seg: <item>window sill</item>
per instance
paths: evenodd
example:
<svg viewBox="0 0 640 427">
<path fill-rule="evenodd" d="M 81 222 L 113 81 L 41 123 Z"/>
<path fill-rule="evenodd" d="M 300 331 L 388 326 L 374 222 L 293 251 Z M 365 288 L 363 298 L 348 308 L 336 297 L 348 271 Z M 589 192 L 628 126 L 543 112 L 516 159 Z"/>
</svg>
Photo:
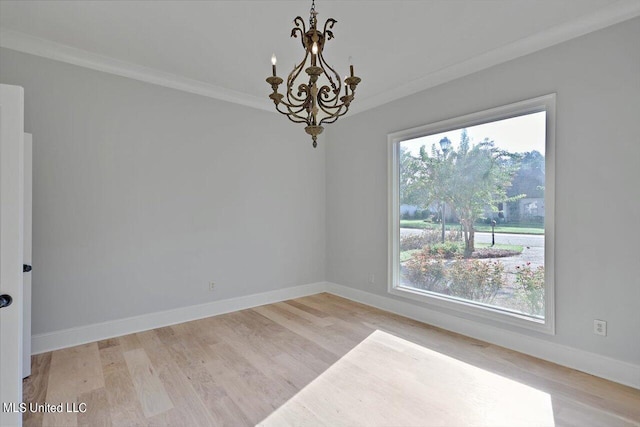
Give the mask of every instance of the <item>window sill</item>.
<svg viewBox="0 0 640 427">
<path fill-rule="evenodd" d="M 455 312 L 467 314 L 479 318 L 492 320 L 496 323 L 534 331 L 549 335 L 555 335 L 555 326 L 552 318 L 550 318 L 548 312 L 546 319 L 541 319 L 501 309 L 499 307 L 487 306 L 464 300 L 446 296 L 442 296 L 434 293 L 404 286 L 396 285 L 398 286 L 390 286 L 388 290 L 390 294 L 414 300 Z"/>
</svg>

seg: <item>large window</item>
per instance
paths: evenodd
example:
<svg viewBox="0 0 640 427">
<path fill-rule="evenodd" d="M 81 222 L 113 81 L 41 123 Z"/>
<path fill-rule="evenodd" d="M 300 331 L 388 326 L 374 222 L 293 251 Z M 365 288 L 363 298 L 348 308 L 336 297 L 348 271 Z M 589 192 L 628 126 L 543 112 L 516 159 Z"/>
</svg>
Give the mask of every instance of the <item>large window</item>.
<svg viewBox="0 0 640 427">
<path fill-rule="evenodd" d="M 553 226 L 555 95 L 550 95 L 389 135 L 390 153 L 390 206 L 389 289 L 392 293 L 549 333 L 554 333 L 553 286 Z"/>
</svg>

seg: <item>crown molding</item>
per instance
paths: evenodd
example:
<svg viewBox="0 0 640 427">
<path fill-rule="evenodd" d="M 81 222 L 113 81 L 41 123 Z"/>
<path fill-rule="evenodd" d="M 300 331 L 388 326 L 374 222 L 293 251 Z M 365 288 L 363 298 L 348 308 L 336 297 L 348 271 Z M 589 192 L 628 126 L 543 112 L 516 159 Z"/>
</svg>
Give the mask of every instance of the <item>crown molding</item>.
<svg viewBox="0 0 640 427">
<path fill-rule="evenodd" d="M 379 94 L 359 100 L 352 105 L 348 117 L 416 93 L 540 50 L 636 17 L 640 15 L 640 0 L 620 0 L 600 10 L 484 53 L 469 59 L 430 73 L 420 78 Z M 91 69 L 126 77 L 145 82 L 267 111 L 274 112 L 273 105 L 269 100 L 226 88 L 97 54 L 19 32 L 0 27 L 0 47 L 6 48 Z"/>
<path fill-rule="evenodd" d="M 563 24 L 549 28 L 544 31 L 492 50 L 469 59 L 430 73 L 425 76 L 402 85 L 398 87 L 364 99 L 360 99 L 352 104 L 349 116 L 374 108 L 416 93 L 483 70 L 491 67 L 535 52 L 572 39 L 640 16 L 640 0 L 621 0 L 600 10 Z"/>
<path fill-rule="evenodd" d="M 19 32 L 0 27 L 0 47 L 34 55 L 79 66 L 178 90 L 272 112 L 272 102 L 265 98 L 261 98 L 215 85 L 158 70 L 100 55 Z"/>
</svg>

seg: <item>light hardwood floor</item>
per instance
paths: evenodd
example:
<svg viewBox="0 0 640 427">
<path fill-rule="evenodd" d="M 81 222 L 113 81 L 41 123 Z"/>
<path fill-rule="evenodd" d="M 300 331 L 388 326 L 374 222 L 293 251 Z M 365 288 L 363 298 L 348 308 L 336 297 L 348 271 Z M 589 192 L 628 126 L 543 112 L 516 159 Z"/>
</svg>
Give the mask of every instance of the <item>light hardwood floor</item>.
<svg viewBox="0 0 640 427">
<path fill-rule="evenodd" d="M 328 294 L 321 294 L 33 356 L 33 374 L 24 383 L 24 402 L 86 403 L 86 413 L 25 413 L 24 425 L 95 426 L 240 426 L 244 425 L 405 426 L 640 426 L 640 391 L 499 347 L 468 338 Z"/>
</svg>

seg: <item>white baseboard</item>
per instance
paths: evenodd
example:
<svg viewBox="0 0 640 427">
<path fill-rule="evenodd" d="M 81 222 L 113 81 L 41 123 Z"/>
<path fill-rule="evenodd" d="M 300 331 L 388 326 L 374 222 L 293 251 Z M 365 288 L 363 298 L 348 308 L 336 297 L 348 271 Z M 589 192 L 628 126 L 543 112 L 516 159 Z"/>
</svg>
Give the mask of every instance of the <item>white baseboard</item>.
<svg viewBox="0 0 640 427">
<path fill-rule="evenodd" d="M 326 290 L 326 282 L 308 284 L 285 288 L 272 291 L 179 308 L 94 324 L 47 333 L 32 335 L 32 354 L 36 354 L 138 332 L 217 315 L 300 297 L 316 294 Z"/>
<path fill-rule="evenodd" d="M 484 324 L 480 324 L 441 312 L 436 312 L 419 306 L 395 299 L 332 283 L 326 283 L 326 291 L 335 295 L 397 314 L 444 329 L 520 352 L 561 365 L 632 387 L 640 389 L 640 365 L 630 363 L 556 343 Z"/>
<path fill-rule="evenodd" d="M 630 363 L 541 339 L 484 324 L 480 324 L 441 312 L 436 312 L 410 303 L 387 297 L 328 282 L 320 282 L 261 293 L 158 312 L 42 334 L 32 336 L 32 355 L 40 353 L 180 323 L 305 296 L 326 292 L 400 315 L 454 332 L 537 357 L 551 362 L 640 389 L 640 365 Z"/>
</svg>

